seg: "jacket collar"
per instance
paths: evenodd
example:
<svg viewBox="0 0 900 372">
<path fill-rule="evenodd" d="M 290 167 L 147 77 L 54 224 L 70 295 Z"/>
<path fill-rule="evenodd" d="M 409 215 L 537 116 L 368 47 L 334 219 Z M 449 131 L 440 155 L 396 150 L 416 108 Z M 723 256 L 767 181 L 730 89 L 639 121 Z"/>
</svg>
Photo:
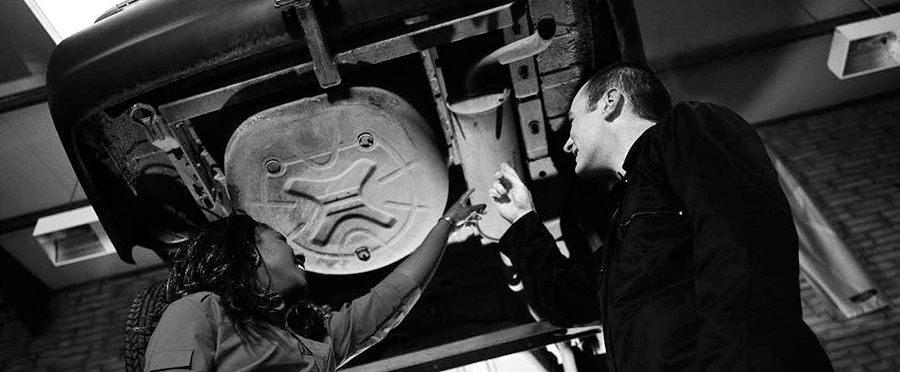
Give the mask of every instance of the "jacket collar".
<svg viewBox="0 0 900 372">
<path fill-rule="evenodd" d="M 623 169 L 625 173 L 626 178 L 628 174 L 633 169 L 636 164 L 641 149 L 646 146 L 649 141 L 650 137 L 650 132 L 657 125 L 653 125 L 642 133 L 638 138 L 632 145 L 627 154 L 623 164 Z"/>
</svg>

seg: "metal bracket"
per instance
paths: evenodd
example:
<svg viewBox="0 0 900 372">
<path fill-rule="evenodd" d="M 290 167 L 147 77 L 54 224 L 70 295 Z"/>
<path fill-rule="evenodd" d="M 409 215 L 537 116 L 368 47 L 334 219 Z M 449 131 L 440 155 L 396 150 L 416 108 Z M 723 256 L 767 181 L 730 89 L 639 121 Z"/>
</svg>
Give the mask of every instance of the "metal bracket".
<svg viewBox="0 0 900 372">
<path fill-rule="evenodd" d="M 555 176 L 558 172 L 549 157 L 549 147 L 547 139 L 542 99 L 538 95 L 540 87 L 536 71 L 535 58 L 527 58 L 522 60 L 509 64 L 509 71 L 512 79 L 519 122 L 519 127 L 530 176 L 532 180 L 542 179 Z M 528 25 L 527 17 L 523 16 L 511 27 L 504 30 L 505 42 L 510 43 L 528 36 Z"/>
<path fill-rule="evenodd" d="M 231 211 L 228 201 L 224 173 L 203 145 L 189 121 L 184 121 L 173 124 L 166 122 L 151 105 L 136 103 L 129 109 L 129 116 L 132 121 L 144 127 L 152 144 L 156 147 L 165 152 L 167 156 L 198 205 L 210 221 L 229 215 Z"/>
<path fill-rule="evenodd" d="M 441 68 L 437 62 L 438 58 L 437 48 L 431 48 L 420 52 L 431 89 L 433 98 L 438 114 L 448 147 L 449 159 L 449 164 L 460 164 L 460 158 L 454 140 L 455 134 L 451 119 L 450 113 L 446 105 L 448 99 L 446 87 Z"/>
<path fill-rule="evenodd" d="M 546 135 L 543 112 L 543 106 L 540 98 L 536 96 L 528 99 L 521 99 L 517 100 L 517 109 L 519 117 L 520 131 L 525 149 L 524 153 L 530 162 L 549 155 L 549 147 Z"/>
<path fill-rule="evenodd" d="M 317 17 L 311 0 L 275 0 L 275 7 L 278 8 L 289 6 L 296 14 L 303 30 L 305 40 L 313 61 L 314 69 L 319 85 L 323 88 L 329 88 L 341 84 L 341 77 L 334 58 L 329 49 Z"/>
</svg>

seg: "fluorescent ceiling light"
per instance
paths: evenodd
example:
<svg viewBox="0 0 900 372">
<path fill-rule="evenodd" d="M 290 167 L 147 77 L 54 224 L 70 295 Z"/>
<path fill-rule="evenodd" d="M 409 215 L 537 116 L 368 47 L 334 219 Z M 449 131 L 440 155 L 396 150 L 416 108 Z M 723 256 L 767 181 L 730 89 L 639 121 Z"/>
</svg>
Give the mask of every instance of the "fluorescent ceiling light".
<svg viewBox="0 0 900 372">
<path fill-rule="evenodd" d="M 33 236 L 44 250 L 53 265 L 57 267 L 115 253 L 115 249 L 91 206 L 87 206 L 40 218 L 35 225 Z"/>
<path fill-rule="evenodd" d="M 56 44 L 58 44 L 64 39 L 88 27 L 106 11 L 116 6 L 121 0 L 24 0 Z"/>
</svg>

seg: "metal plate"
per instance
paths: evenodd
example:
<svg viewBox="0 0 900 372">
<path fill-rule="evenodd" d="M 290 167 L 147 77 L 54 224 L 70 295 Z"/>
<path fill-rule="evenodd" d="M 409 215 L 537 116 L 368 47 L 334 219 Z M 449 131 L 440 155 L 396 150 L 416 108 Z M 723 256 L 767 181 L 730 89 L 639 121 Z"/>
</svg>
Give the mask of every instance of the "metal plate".
<svg viewBox="0 0 900 372">
<path fill-rule="evenodd" d="M 232 136 L 226 148 L 225 169 L 230 196 L 238 208 L 285 235 L 295 251 L 307 256 L 307 270 L 327 274 L 350 274 L 374 270 L 401 259 L 417 247 L 442 213 L 447 200 L 448 186 L 446 165 L 433 134 L 420 114 L 402 98 L 380 88 L 351 88 L 348 97 L 329 103 L 324 95 L 302 99 L 258 113 L 242 123 Z"/>
</svg>

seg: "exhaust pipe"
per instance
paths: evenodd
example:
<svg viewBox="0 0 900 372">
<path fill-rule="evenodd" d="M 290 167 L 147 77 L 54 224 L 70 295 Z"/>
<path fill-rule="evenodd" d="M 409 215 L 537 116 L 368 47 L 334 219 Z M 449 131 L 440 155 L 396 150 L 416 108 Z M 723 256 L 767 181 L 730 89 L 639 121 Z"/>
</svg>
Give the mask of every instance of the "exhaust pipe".
<svg viewBox="0 0 900 372">
<path fill-rule="evenodd" d="M 522 161 L 518 145 L 519 137 L 510 88 L 503 88 L 498 91 L 483 92 L 479 83 L 484 72 L 491 67 L 507 64 L 536 55 L 547 48 L 555 33 L 556 25 L 554 20 L 549 17 L 538 22 L 537 33 L 502 47 L 484 57 L 471 67 L 465 77 L 466 96 L 461 100 L 447 103 L 456 132 L 454 140 L 460 155 L 460 161 L 467 184 L 476 190 L 469 198 L 473 204 L 484 203 L 488 205 L 484 215 L 477 225 L 483 242 L 497 242 L 509 226 L 493 206 L 487 191 L 495 180 L 494 175 L 501 163 L 509 163 L 520 175 L 524 175 L 525 166 Z"/>
<path fill-rule="evenodd" d="M 538 21 L 537 28 L 537 32 L 525 38 L 506 45 L 485 56 L 471 67 L 466 74 L 465 89 L 467 95 L 472 95 L 478 93 L 479 89 L 480 78 L 487 69 L 498 64 L 504 65 L 531 57 L 543 51 L 549 46 L 556 31 L 556 25 L 555 20 L 551 17 L 546 17 Z"/>
</svg>

